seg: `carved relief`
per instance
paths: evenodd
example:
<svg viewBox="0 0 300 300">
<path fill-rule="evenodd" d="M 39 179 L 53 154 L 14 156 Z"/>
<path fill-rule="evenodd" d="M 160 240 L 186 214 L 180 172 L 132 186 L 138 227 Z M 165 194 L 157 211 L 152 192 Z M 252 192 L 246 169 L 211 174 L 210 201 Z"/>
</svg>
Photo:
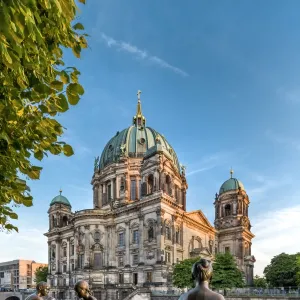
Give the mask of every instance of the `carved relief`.
<svg viewBox="0 0 300 300">
<path fill-rule="evenodd" d="M 147 259 L 150 260 L 154 258 L 155 256 L 155 255 L 154 251 L 150 250 L 151 251 L 147 251 L 146 256 Z"/>
</svg>

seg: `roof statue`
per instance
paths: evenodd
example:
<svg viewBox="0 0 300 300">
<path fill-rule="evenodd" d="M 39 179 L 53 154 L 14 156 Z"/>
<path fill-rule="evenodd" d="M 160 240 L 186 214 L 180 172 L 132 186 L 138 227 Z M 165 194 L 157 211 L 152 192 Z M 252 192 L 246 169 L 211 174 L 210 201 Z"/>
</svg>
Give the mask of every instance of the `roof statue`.
<svg viewBox="0 0 300 300">
<path fill-rule="evenodd" d="M 97 157 L 95 157 L 94 164 L 94 171 L 98 170 L 99 168 L 99 163 L 100 159 L 99 156 Z"/>
<path fill-rule="evenodd" d="M 185 167 L 182 163 L 180 166 L 182 176 L 183 175 L 185 175 L 186 167 L 186 165 Z"/>
</svg>

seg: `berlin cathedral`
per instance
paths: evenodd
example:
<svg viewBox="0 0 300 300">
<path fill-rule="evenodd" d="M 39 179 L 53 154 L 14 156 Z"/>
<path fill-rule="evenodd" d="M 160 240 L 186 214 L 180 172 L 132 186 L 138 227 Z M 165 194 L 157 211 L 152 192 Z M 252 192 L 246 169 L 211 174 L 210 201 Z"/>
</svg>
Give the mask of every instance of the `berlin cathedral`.
<svg viewBox="0 0 300 300">
<path fill-rule="evenodd" d="M 149 288 L 167 288 L 172 286 L 172 269 L 175 264 L 185 259 L 199 256 L 213 260 L 215 254 L 229 252 L 234 255 L 238 266 L 243 273 L 246 285 L 252 285 L 255 258 L 251 253 L 251 241 L 254 236 L 251 232 L 251 226 L 248 216 L 249 198 L 242 183 L 231 175 L 221 186 L 214 199 L 215 215 L 214 227 L 200 210 L 186 211 L 186 196 L 188 185 L 185 174 L 185 167 L 180 164 L 175 151 L 164 136 L 148 125 L 142 111 L 139 91 L 136 114 L 133 118 L 131 126 L 115 134 L 107 143 L 100 157 L 95 159 L 94 170 L 91 182 L 93 189 L 93 208 L 72 212 L 71 202 L 61 193 L 51 201 L 49 211 L 49 230 L 45 235 L 48 239 L 48 258 L 49 270 L 48 281 L 53 296 L 57 299 L 74 299 L 73 285 L 77 281 L 83 279 L 89 281 L 96 299 L 123 299 L 138 289 Z"/>
</svg>

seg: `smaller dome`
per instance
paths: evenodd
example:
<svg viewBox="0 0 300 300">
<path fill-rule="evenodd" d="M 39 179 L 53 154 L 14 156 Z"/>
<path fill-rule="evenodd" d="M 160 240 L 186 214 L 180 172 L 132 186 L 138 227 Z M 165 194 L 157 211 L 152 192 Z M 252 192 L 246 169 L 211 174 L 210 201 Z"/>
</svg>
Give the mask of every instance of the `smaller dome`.
<svg viewBox="0 0 300 300">
<path fill-rule="evenodd" d="M 50 206 L 54 205 L 55 204 L 63 204 L 67 206 L 71 207 L 71 205 L 68 199 L 65 197 L 61 195 L 62 191 L 60 191 L 60 195 L 57 196 L 53 198 L 50 204 Z"/>
<path fill-rule="evenodd" d="M 238 190 L 240 187 L 240 189 L 245 191 L 244 184 L 243 186 L 242 182 L 235 178 L 231 178 L 229 179 L 223 183 L 219 191 L 219 194 L 225 193 L 225 192 L 233 190 Z"/>
</svg>

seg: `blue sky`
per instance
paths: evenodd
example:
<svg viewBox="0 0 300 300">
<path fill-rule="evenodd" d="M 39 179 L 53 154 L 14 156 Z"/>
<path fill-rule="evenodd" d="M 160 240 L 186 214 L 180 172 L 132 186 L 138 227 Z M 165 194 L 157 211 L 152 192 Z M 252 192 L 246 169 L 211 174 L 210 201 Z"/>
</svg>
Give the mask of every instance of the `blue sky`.
<svg viewBox="0 0 300 300">
<path fill-rule="evenodd" d="M 99 155 L 107 142 L 116 132 L 130 125 L 136 109 L 136 92 L 140 88 L 143 110 L 149 125 L 164 135 L 176 151 L 180 161 L 187 166 L 189 188 L 187 202 L 188 210 L 201 209 L 213 224 L 214 210 L 213 203 L 215 194 L 223 182 L 229 178 L 230 166 L 235 170 L 234 176 L 243 182 L 251 200 L 249 211 L 254 233 L 253 252 L 257 260 L 255 273 L 261 274 L 263 269 L 273 256 L 282 252 L 293 253 L 300 250 L 296 236 L 300 236 L 300 226 L 297 220 L 300 216 L 299 192 L 300 142 L 299 131 L 300 87 L 300 36 L 299 1 L 237 1 L 157 1 L 88 0 L 86 5 L 80 5 L 81 12 L 79 18 L 90 35 L 88 48 L 79 60 L 66 53 L 65 60 L 67 65 L 77 67 L 81 72 L 81 82 L 86 92 L 80 103 L 58 118 L 66 128 L 65 139 L 74 146 L 75 154 L 72 158 L 50 156 L 42 162 L 44 168 L 40 181 L 29 182 L 35 199 L 33 208 L 18 208 L 20 234 L 5 235 L 0 241 L 0 248 L 10 242 L 14 247 L 0 252 L 2 260 L 16 259 L 20 257 L 47 262 L 47 245 L 42 233 L 48 229 L 47 209 L 52 198 L 57 195 L 60 187 L 71 202 L 74 210 L 92 207 L 92 188 L 90 183 L 93 172 L 94 157 Z"/>
</svg>

